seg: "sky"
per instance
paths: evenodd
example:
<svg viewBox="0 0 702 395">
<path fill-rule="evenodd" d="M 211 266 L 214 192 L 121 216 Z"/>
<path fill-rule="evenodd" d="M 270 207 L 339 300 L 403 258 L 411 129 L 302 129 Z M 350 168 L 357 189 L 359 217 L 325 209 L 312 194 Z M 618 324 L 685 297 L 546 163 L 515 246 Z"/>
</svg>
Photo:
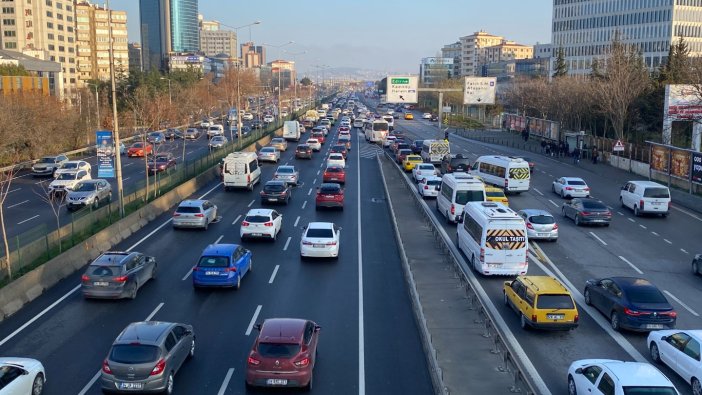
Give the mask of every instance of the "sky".
<svg viewBox="0 0 702 395">
<path fill-rule="evenodd" d="M 349 1 L 331 0 L 297 0 L 293 2 L 284 0 L 199 0 L 199 10 L 206 20 L 216 20 L 233 28 L 259 20 L 262 24 L 239 29 L 239 43 L 249 41 L 249 37 L 258 44 L 280 45 L 291 41 L 295 43 L 279 48 L 267 47 L 267 62 L 277 57 L 296 61 L 300 76 L 307 72 L 316 73 L 315 64 L 334 68 L 347 67 L 417 74 L 421 57 L 435 56 L 442 46 L 456 41 L 461 37 L 482 30 L 523 44 L 548 43 L 551 36 L 552 0 L 427 0 L 420 2 L 416 0 L 353 0 Z M 111 0 L 110 5 L 113 9 L 127 11 L 129 42 L 140 42 L 139 23 L 139 2 L 135 0 Z M 101 5 L 105 0 L 94 0 Z"/>
</svg>

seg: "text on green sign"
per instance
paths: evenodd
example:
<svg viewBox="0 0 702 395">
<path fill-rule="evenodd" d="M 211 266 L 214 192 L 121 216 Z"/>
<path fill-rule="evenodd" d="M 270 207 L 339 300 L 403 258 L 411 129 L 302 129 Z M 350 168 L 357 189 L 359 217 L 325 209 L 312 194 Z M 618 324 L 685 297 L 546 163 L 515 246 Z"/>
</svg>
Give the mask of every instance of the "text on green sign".
<svg viewBox="0 0 702 395">
<path fill-rule="evenodd" d="M 409 84 L 409 78 L 392 78 L 391 81 L 392 84 Z"/>
</svg>

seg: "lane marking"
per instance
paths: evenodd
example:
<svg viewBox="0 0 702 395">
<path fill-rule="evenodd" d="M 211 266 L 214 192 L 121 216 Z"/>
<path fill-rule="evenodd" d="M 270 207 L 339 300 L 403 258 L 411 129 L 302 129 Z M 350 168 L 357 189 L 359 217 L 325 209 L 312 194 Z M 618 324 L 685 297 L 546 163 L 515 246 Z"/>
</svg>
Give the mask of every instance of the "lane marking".
<svg viewBox="0 0 702 395">
<path fill-rule="evenodd" d="M 628 218 L 629 221 L 633 223 L 637 222 L 632 218 Z"/>
<path fill-rule="evenodd" d="M 125 177 L 127 178 L 123 178 L 123 181 L 126 181 L 130 179 L 130 177 Z"/>
<path fill-rule="evenodd" d="M 308 201 L 304 201 L 302 205 L 302 209 L 305 209 L 307 202 Z"/>
<path fill-rule="evenodd" d="M 12 190 L 11 190 L 7 192 L 8 194 L 14 192 L 21 190 L 23 188 L 17 188 Z"/>
<path fill-rule="evenodd" d="M 255 200 L 253 200 L 248 204 L 247 208 L 248 207 L 250 208 L 255 202 Z"/>
<path fill-rule="evenodd" d="M 268 283 L 271 284 L 273 283 L 277 273 L 280 265 L 276 265 L 272 273 Z"/>
<path fill-rule="evenodd" d="M 246 337 L 250 335 L 253 329 L 254 324 L 255 324 L 259 314 L 262 308 L 262 305 L 258 305 L 254 313 L 245 333 Z"/>
<path fill-rule="evenodd" d="M 235 370 L 234 368 L 229 368 L 226 374 L 223 382 L 218 392 L 218 395 L 224 395 L 228 387 L 230 381 Z"/>
<path fill-rule="evenodd" d="M 16 224 L 18 225 L 22 224 L 37 218 L 40 216 L 38 215 L 36 215 L 32 217 L 19 222 Z"/>
<path fill-rule="evenodd" d="M 161 302 L 149 315 L 145 320 L 146 321 L 151 321 L 151 320 L 158 312 L 163 306 L 165 302 Z"/>
<path fill-rule="evenodd" d="M 5 208 L 8 209 L 13 208 L 22 204 L 29 202 L 29 200 L 25 200 L 25 201 L 8 206 Z"/>
<path fill-rule="evenodd" d="M 238 215 L 234 221 L 233 220 L 232 225 L 236 224 L 242 216 L 243 215 Z"/>
<path fill-rule="evenodd" d="M 316 174 L 318 176 L 320 174 L 321 170 L 318 170 Z"/>
<path fill-rule="evenodd" d="M 309 188 L 308 194 L 306 195 L 310 196 L 312 192 L 313 188 Z"/>
<path fill-rule="evenodd" d="M 358 334 L 359 338 L 358 343 L 358 365 L 358 376 L 359 386 L 358 395 L 365 395 L 366 390 L 365 386 L 365 357 L 364 314 L 363 269 L 363 260 L 361 216 L 362 209 L 361 202 L 361 189 L 360 164 L 357 168 L 357 225 L 358 271 Z M 358 163 L 360 163 L 360 150 L 356 150 Z M 360 142 L 360 135 L 357 135 L 357 142 Z"/>
<path fill-rule="evenodd" d="M 696 317 L 699 317 L 700 315 L 687 305 L 678 298 L 668 291 L 664 290 L 663 292 L 671 298 Z"/>
<path fill-rule="evenodd" d="M 296 221 L 295 219 L 294 227 L 297 227 L 298 225 L 299 219 L 300 221 L 300 216 L 297 216 Z"/>
<path fill-rule="evenodd" d="M 549 202 L 555 206 L 556 207 L 560 207 L 560 206 L 550 199 L 549 198 Z"/>
<path fill-rule="evenodd" d="M 637 272 L 642 275 L 644 274 L 641 270 L 632 263 L 622 256 L 619 256 L 620 259 L 626 263 Z"/>
<path fill-rule="evenodd" d="M 617 214 L 619 214 L 621 216 L 625 215 L 623 213 L 618 211 Z"/>
<path fill-rule="evenodd" d="M 680 251 L 686 254 L 689 254 L 689 252 L 682 248 L 680 248 Z"/>
<path fill-rule="evenodd" d="M 134 164 L 135 163 L 132 162 L 128 163 L 122 166 L 124 167 L 128 167 Z"/>
<path fill-rule="evenodd" d="M 590 231 L 589 233 L 596 239 L 600 242 L 605 246 L 607 246 L 607 243 L 595 234 L 594 232 Z"/>
<path fill-rule="evenodd" d="M 194 267 L 195 266 L 191 267 L 188 271 L 183 277 L 181 281 L 185 281 L 191 274 L 194 268 Z"/>
<path fill-rule="evenodd" d="M 187 150 L 186 155 L 188 155 L 192 154 L 193 151 L 188 151 Z"/>
<path fill-rule="evenodd" d="M 639 224 L 640 227 L 644 229 L 647 229 L 647 227 L 641 224 Z"/>
<path fill-rule="evenodd" d="M 533 190 L 539 194 L 539 195 L 544 196 L 544 194 L 542 192 L 535 188 L 532 188 Z"/>
<path fill-rule="evenodd" d="M 672 242 L 667 239 L 664 238 L 663 240 L 667 243 L 671 245 L 672 245 Z"/>
<path fill-rule="evenodd" d="M 291 240 L 291 239 L 290 235 L 287 239 L 283 249 L 283 251 L 286 251 L 287 250 Z"/>
<path fill-rule="evenodd" d="M 654 231 L 651 231 L 651 233 L 655 236 L 659 236 L 659 234 Z"/>
<path fill-rule="evenodd" d="M 673 205 L 671 205 L 671 209 L 672 208 L 689 216 L 699 221 L 702 221 L 702 218 L 688 211 Z"/>
<path fill-rule="evenodd" d="M 219 243 L 222 239 L 224 236 L 225 235 L 221 235 L 214 243 L 215 244 L 219 244 Z"/>
</svg>

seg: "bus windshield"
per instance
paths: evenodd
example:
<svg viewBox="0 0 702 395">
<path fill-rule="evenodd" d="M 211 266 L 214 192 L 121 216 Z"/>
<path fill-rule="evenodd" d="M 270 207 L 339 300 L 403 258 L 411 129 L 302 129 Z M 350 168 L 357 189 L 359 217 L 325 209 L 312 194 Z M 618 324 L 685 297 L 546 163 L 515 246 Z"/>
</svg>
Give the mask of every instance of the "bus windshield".
<svg viewBox="0 0 702 395">
<path fill-rule="evenodd" d="M 373 125 L 373 130 L 376 131 L 387 131 L 389 128 L 389 126 L 387 122 L 374 122 Z"/>
</svg>

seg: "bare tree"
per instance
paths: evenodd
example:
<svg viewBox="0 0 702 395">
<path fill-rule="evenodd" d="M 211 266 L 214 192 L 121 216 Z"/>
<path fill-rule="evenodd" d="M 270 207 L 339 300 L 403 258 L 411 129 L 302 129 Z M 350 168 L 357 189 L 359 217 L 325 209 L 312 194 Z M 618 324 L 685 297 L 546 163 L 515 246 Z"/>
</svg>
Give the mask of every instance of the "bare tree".
<svg viewBox="0 0 702 395">
<path fill-rule="evenodd" d="M 4 211 L 4 207 L 6 199 L 11 190 L 12 182 L 14 180 L 16 173 L 16 167 L 11 167 L 10 169 L 0 172 L 0 225 L 2 233 L 5 255 L 5 261 L 8 278 L 12 278 L 11 255 L 9 249 L 9 245 L 5 222 Z"/>
<path fill-rule="evenodd" d="M 62 253 L 62 241 L 61 226 L 60 217 L 61 209 L 65 204 L 65 198 L 67 193 L 52 193 L 45 190 L 38 190 L 36 189 L 33 191 L 41 200 L 49 205 L 55 217 L 56 222 L 57 238 L 59 250 L 59 254 Z"/>
</svg>

